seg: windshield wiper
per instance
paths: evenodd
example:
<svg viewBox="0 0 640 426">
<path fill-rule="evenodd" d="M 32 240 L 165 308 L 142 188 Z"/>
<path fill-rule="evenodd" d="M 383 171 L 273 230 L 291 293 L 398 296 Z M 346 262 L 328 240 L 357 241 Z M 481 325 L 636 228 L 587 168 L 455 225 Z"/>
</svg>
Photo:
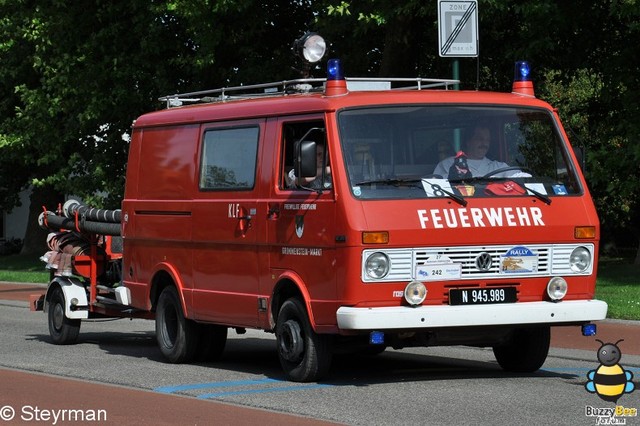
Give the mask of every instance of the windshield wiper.
<svg viewBox="0 0 640 426">
<path fill-rule="evenodd" d="M 461 205 L 465 207 L 468 203 L 463 197 L 459 195 L 447 190 L 443 188 L 438 184 L 432 183 L 425 179 L 421 180 L 431 186 L 432 190 L 435 192 L 439 191 L 446 195 Z"/>
<path fill-rule="evenodd" d="M 529 192 L 536 197 L 545 203 L 545 204 L 550 205 L 552 200 L 551 199 L 548 195 L 542 193 L 525 186 L 525 190 Z"/>
<path fill-rule="evenodd" d="M 421 182 L 421 179 L 400 179 L 394 178 L 396 179 L 389 179 L 369 180 L 363 181 L 356 183 L 356 186 L 367 185 L 373 185 L 380 184 L 390 186 L 415 186 L 421 188 L 421 185 L 414 185 Z"/>
</svg>

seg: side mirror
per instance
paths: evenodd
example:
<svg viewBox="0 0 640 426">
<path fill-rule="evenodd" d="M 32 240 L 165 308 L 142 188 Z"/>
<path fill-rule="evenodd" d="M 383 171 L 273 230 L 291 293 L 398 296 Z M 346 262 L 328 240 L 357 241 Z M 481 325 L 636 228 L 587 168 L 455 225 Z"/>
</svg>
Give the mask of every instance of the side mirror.
<svg viewBox="0 0 640 426">
<path fill-rule="evenodd" d="M 294 148 L 295 153 L 294 162 L 295 173 L 298 178 L 308 178 L 315 177 L 317 173 L 316 154 L 317 150 L 316 141 L 300 140 L 295 143 Z"/>
</svg>

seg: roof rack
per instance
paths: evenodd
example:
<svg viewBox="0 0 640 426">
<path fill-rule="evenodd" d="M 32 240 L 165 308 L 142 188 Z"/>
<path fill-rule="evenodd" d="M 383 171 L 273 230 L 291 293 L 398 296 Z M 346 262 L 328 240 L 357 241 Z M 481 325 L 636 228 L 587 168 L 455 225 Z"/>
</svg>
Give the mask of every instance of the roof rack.
<svg viewBox="0 0 640 426">
<path fill-rule="evenodd" d="M 251 98 L 283 96 L 296 93 L 323 92 L 326 78 L 311 78 L 307 79 L 299 79 L 243 86 L 228 87 L 169 95 L 157 99 L 162 102 L 166 102 L 167 108 L 179 107 L 186 104 L 222 102 L 230 100 Z M 445 79 L 409 78 L 380 78 L 354 77 L 346 78 L 348 89 L 352 91 L 365 90 L 419 90 L 441 88 L 447 90 L 452 86 L 461 82 L 459 80 Z"/>
</svg>

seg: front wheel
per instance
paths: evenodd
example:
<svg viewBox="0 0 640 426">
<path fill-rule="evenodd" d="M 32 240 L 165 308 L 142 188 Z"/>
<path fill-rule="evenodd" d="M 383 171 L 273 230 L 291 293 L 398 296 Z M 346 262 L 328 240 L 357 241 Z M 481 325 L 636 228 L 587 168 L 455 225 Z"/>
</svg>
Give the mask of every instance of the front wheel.
<svg viewBox="0 0 640 426">
<path fill-rule="evenodd" d="M 550 328 L 548 327 L 538 327 L 518 329 L 514 330 L 509 340 L 504 344 L 498 345 L 493 347 L 494 354 L 498 363 L 505 371 L 514 372 L 525 372 L 527 373 L 537 371 L 544 363 L 548 354 L 550 343 Z"/>
<path fill-rule="evenodd" d="M 48 325 L 51 338 L 54 344 L 60 345 L 73 344 L 77 342 L 81 323 L 81 319 L 70 319 L 65 316 L 65 298 L 62 289 L 56 285 L 52 292 L 49 302 L 48 309 Z"/>
<path fill-rule="evenodd" d="M 161 352 L 170 363 L 185 363 L 189 362 L 193 359 L 196 352 L 198 340 L 198 331 L 195 323 L 185 318 L 177 291 L 175 287 L 170 286 L 165 288 L 160 295 L 157 307 L 155 324 L 157 341 Z"/>
<path fill-rule="evenodd" d="M 332 353 L 331 354 L 330 336 L 316 334 L 312 328 L 305 309 L 301 301 L 295 297 L 284 302 L 279 312 L 276 325 L 276 333 L 278 353 L 281 366 L 290 380 L 298 382 L 305 382 L 318 380 L 326 374 L 330 368 Z"/>
</svg>

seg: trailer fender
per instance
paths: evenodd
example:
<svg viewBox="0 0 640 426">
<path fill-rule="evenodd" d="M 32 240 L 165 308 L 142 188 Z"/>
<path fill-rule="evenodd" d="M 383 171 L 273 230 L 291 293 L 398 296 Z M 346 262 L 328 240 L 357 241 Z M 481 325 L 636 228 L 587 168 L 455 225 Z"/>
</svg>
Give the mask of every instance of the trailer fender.
<svg viewBox="0 0 640 426">
<path fill-rule="evenodd" d="M 87 319 L 89 315 L 88 307 L 88 300 L 87 293 L 83 284 L 79 279 L 72 277 L 55 277 L 49 284 L 45 297 L 44 308 L 44 312 L 48 312 L 48 306 L 52 290 L 56 287 L 60 287 L 64 295 L 65 301 L 65 316 L 70 319 Z"/>
</svg>

